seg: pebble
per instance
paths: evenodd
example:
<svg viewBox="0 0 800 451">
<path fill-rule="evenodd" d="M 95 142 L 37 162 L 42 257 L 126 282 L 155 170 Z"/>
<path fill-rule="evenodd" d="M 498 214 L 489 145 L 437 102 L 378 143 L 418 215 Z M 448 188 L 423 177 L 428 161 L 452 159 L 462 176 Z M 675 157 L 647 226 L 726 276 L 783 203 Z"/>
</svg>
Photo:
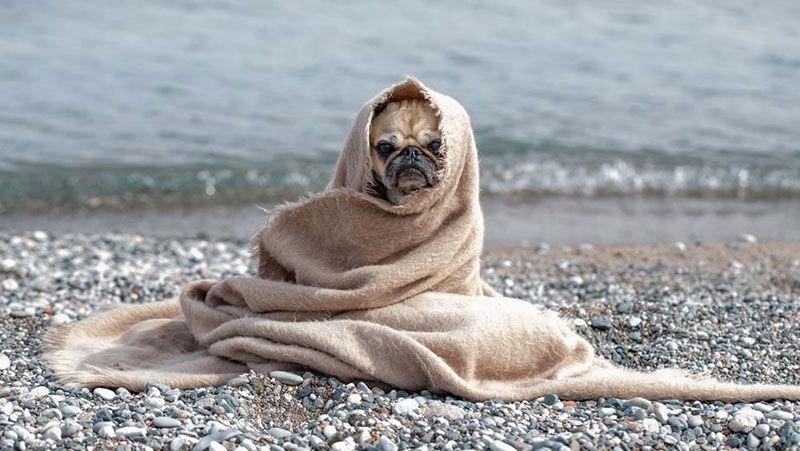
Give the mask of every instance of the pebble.
<svg viewBox="0 0 800 451">
<path fill-rule="evenodd" d="M 43 435 L 46 439 L 50 439 L 56 441 L 60 441 L 62 437 L 62 429 L 58 426 L 52 426 L 45 429 Z"/>
<path fill-rule="evenodd" d="M 116 393 L 111 390 L 106 388 L 98 387 L 93 390 L 93 395 L 107 401 L 110 401 L 116 398 Z"/>
<path fill-rule="evenodd" d="M 19 284 L 16 280 L 12 279 L 4 279 L 0 285 L 4 291 L 11 292 L 15 291 L 19 288 Z"/>
<path fill-rule="evenodd" d="M 392 409 L 395 414 L 400 415 L 407 416 L 419 409 L 419 403 L 415 399 L 409 398 L 405 398 L 394 403 Z"/>
<path fill-rule="evenodd" d="M 145 428 L 139 427 L 129 426 L 125 426 L 127 427 L 122 427 L 115 430 L 117 436 L 129 438 L 134 437 L 143 437 L 147 435 L 147 432 Z"/>
<path fill-rule="evenodd" d="M 765 416 L 770 419 L 773 419 L 787 421 L 794 419 L 795 415 L 790 412 L 785 411 L 776 409 L 766 413 Z"/>
<path fill-rule="evenodd" d="M 397 451 L 398 447 L 392 440 L 385 436 L 381 436 L 379 440 L 379 446 L 381 450 L 382 451 Z"/>
<path fill-rule="evenodd" d="M 275 427 L 268 429 L 267 433 L 272 436 L 279 439 L 283 439 L 291 436 L 292 435 L 291 431 L 284 429 L 276 427 Z"/>
<path fill-rule="evenodd" d="M 175 428 L 181 426 L 181 421 L 177 419 L 163 416 L 160 416 L 153 419 L 153 425 L 158 428 Z"/>
<path fill-rule="evenodd" d="M 282 371 L 273 371 L 268 374 L 271 378 L 275 379 L 284 384 L 292 386 L 302 384 L 303 378 L 296 374 L 288 372 Z"/>
<path fill-rule="evenodd" d="M 640 397 L 637 397 L 626 400 L 623 405 L 626 407 L 630 407 L 634 406 L 642 409 L 649 410 L 652 404 L 651 401 Z"/>
<path fill-rule="evenodd" d="M 749 432 L 754 429 L 758 422 L 753 409 L 742 409 L 734 414 L 733 417 L 728 420 L 727 424 L 729 429 L 734 432 Z"/>
<path fill-rule="evenodd" d="M 762 438 L 768 435 L 770 431 L 770 425 L 766 424 L 761 423 L 763 424 L 759 424 L 753 429 L 753 433 L 757 438 Z"/>
<path fill-rule="evenodd" d="M 9 358 L 6 354 L 0 353 L 0 372 L 9 368 L 11 363 Z"/>
<path fill-rule="evenodd" d="M 30 390 L 30 395 L 35 399 L 41 398 L 49 394 L 51 392 L 50 391 L 47 387 L 43 386 L 39 386 Z"/>
<path fill-rule="evenodd" d="M 599 318 L 591 318 L 590 323 L 591 327 L 600 330 L 609 330 L 612 328 L 612 324 L 610 320 Z"/>
<path fill-rule="evenodd" d="M 668 420 L 668 410 L 665 405 L 659 402 L 656 402 L 652 404 L 651 410 L 658 421 L 662 424 L 666 424 Z"/>
</svg>

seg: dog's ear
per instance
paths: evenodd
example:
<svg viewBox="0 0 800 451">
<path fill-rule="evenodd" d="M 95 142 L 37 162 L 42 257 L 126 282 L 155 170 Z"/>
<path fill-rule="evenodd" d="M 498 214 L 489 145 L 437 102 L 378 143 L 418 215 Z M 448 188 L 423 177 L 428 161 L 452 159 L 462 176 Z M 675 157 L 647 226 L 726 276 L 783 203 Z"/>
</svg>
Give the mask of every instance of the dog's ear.
<svg viewBox="0 0 800 451">
<path fill-rule="evenodd" d="M 377 117 L 381 113 L 384 111 L 390 102 L 382 102 L 384 103 L 378 105 L 374 107 L 373 114 L 373 118 Z"/>
</svg>

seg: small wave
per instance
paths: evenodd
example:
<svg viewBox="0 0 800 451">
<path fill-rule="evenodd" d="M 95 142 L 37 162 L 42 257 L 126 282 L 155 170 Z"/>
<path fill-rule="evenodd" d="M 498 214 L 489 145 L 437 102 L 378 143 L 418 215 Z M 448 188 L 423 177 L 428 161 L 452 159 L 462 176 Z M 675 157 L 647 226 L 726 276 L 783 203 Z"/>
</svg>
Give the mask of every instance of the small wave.
<svg viewBox="0 0 800 451">
<path fill-rule="evenodd" d="M 800 169 L 766 168 L 739 166 L 672 166 L 638 165 L 619 160 L 601 164 L 588 166 L 568 166 L 556 161 L 541 161 L 512 164 L 495 162 L 483 165 L 482 184 L 485 192 L 492 194 L 513 194 L 591 196 L 617 196 L 640 195 L 703 197 L 730 197 L 760 199 L 800 197 Z"/>
<path fill-rule="evenodd" d="M 0 184 L 0 212 L 52 213 L 139 208 L 195 207 L 251 203 L 268 204 L 294 199 L 303 194 L 323 189 L 331 175 L 329 164 L 303 162 L 268 168 L 148 168 L 107 170 L 91 169 L 49 170 L 45 172 L 3 174 Z M 573 196 L 582 197 L 611 196 L 615 197 L 636 196 L 760 199 L 800 198 L 800 169 L 733 166 L 647 165 L 618 160 L 597 164 L 569 164 L 553 160 L 519 162 L 502 159 L 482 160 L 482 189 L 485 194 L 499 196 Z"/>
</svg>

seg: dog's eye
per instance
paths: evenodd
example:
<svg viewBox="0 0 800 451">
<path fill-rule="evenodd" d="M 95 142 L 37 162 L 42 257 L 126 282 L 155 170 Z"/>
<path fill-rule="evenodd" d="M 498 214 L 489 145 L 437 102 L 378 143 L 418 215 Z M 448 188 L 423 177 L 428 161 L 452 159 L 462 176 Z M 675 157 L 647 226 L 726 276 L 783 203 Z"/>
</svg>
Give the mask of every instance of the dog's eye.
<svg viewBox="0 0 800 451">
<path fill-rule="evenodd" d="M 441 141 L 439 140 L 433 140 L 428 144 L 429 149 L 435 153 L 438 152 L 441 146 Z"/>
<path fill-rule="evenodd" d="M 378 143 L 376 148 L 378 153 L 383 157 L 387 157 L 394 151 L 394 147 L 393 145 L 389 143 L 384 141 L 385 142 L 380 142 Z"/>
</svg>

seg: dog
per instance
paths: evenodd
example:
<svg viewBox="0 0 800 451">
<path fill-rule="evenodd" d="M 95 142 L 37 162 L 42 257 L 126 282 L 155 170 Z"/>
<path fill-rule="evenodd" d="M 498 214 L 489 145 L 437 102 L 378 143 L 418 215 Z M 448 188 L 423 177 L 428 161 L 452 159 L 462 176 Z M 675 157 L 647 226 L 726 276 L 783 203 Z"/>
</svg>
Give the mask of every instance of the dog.
<svg viewBox="0 0 800 451">
<path fill-rule="evenodd" d="M 427 101 L 418 99 L 405 100 L 390 102 L 377 111 L 371 125 L 369 138 L 370 142 L 370 158 L 372 163 L 374 184 L 373 191 L 394 205 L 401 205 L 414 192 L 423 188 L 435 186 L 439 181 L 443 162 L 441 134 L 439 130 L 439 122 L 434 109 Z"/>
</svg>

